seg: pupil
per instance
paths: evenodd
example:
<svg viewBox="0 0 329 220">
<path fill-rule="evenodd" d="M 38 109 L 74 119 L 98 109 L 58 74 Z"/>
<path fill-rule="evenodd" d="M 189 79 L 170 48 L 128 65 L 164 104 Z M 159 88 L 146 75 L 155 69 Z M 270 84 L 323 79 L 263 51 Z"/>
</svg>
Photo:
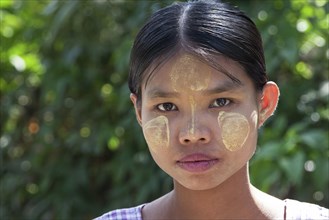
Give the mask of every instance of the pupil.
<svg viewBox="0 0 329 220">
<path fill-rule="evenodd" d="M 225 105 L 225 100 L 223 99 L 218 99 L 217 102 L 218 105 L 221 106 Z"/>
<path fill-rule="evenodd" d="M 171 110 L 172 108 L 172 104 L 170 103 L 167 103 L 163 104 L 164 109 L 167 111 Z"/>
</svg>

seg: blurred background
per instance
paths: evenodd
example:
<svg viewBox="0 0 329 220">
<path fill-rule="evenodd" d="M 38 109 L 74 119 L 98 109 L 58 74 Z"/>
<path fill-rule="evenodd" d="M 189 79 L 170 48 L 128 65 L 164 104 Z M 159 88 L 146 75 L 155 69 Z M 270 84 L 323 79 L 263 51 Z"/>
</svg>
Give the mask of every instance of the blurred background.
<svg viewBox="0 0 329 220">
<path fill-rule="evenodd" d="M 90 219 L 112 209 L 131 206 L 150 201 L 169 191 L 172 187 L 172 180 L 156 166 L 149 154 L 139 126 L 135 119 L 127 85 L 129 55 L 133 40 L 141 26 L 153 12 L 174 1 L 74 0 L 59 1 L 55 0 L 0 0 L 1 90 L 1 133 L 0 142 L 1 158 L 0 219 Z M 327 0 L 231 0 L 232 4 L 237 5 L 253 19 L 262 33 L 270 79 L 277 82 L 281 90 L 281 98 L 277 112 L 260 131 L 258 150 L 251 162 L 252 182 L 259 188 L 280 198 L 292 198 L 329 207 L 328 187 L 329 183 L 329 151 L 328 146 L 329 106 L 328 40 L 329 4 Z"/>
</svg>

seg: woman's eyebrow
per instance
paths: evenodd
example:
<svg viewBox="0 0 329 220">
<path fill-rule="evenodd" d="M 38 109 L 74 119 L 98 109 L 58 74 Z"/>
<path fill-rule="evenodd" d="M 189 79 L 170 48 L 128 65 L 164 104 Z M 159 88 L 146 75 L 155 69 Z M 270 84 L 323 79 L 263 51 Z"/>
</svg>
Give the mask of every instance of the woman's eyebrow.
<svg viewBox="0 0 329 220">
<path fill-rule="evenodd" d="M 240 82 L 232 81 L 225 81 L 225 82 L 213 88 L 200 91 L 202 94 L 207 95 L 215 94 L 229 91 L 236 90 L 244 86 L 245 85 Z M 151 99 L 162 98 L 173 98 L 178 97 L 181 95 L 177 92 L 173 91 L 164 91 L 160 89 L 156 88 L 152 89 L 147 92 L 147 96 Z"/>
<path fill-rule="evenodd" d="M 178 97 L 179 95 L 179 93 L 178 92 L 174 92 L 168 91 L 170 92 L 159 90 L 161 89 L 155 88 L 153 89 L 152 89 L 147 92 L 147 96 L 152 99 L 161 98 L 169 98 Z"/>
<path fill-rule="evenodd" d="M 225 82 L 213 88 L 208 89 L 203 91 L 204 94 L 207 95 L 216 94 L 230 91 L 240 89 L 240 88 L 245 86 L 244 85 L 240 80 L 239 82 L 233 81 L 225 81 Z"/>
</svg>

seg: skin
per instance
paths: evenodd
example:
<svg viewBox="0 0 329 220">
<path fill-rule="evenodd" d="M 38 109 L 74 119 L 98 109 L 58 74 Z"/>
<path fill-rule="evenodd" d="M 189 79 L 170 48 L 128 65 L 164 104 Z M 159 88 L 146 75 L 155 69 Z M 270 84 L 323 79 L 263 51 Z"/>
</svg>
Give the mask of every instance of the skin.
<svg viewBox="0 0 329 220">
<path fill-rule="evenodd" d="M 182 56 L 178 58 L 177 62 L 175 62 L 170 73 L 170 76 L 173 90 L 177 92 L 186 91 L 201 91 L 207 88 L 209 84 L 212 70 L 209 66 L 191 55 L 187 54 L 183 54 Z M 203 74 L 199 74 L 201 69 Z"/>
<path fill-rule="evenodd" d="M 187 54 L 182 55 L 173 66 L 170 73 L 171 85 L 173 90 L 177 92 L 183 92 L 202 91 L 208 88 L 211 72 L 212 71 L 210 67 L 204 63 L 192 56 Z M 164 116 L 159 116 L 149 121 L 143 126 L 143 130 L 145 138 L 150 149 L 155 153 L 157 148 L 165 146 L 168 147 L 169 139 L 169 134 L 168 119 Z M 190 122 L 188 125 L 190 134 L 194 136 L 195 128 L 195 123 L 196 119 L 195 117 L 196 103 L 193 96 L 189 96 L 189 100 L 191 111 Z M 204 74 L 202 76 L 198 73 L 203 70 Z"/>
<path fill-rule="evenodd" d="M 149 147 L 152 151 L 156 152 L 157 148 L 162 147 L 168 147 L 169 143 L 169 135 L 168 118 L 164 116 L 159 116 L 149 121 L 143 126 L 143 130 L 145 138 Z"/>
<path fill-rule="evenodd" d="M 236 113 L 219 112 L 218 121 L 218 123 L 221 129 L 221 135 L 224 146 L 230 151 L 235 151 L 240 149 L 244 144 L 248 137 L 250 129 L 250 127 L 249 123 L 247 119 L 244 115 L 237 113 Z"/>
<path fill-rule="evenodd" d="M 191 55 L 187 54 L 183 54 L 183 55 L 179 57 L 172 67 L 170 74 L 171 83 L 172 89 L 176 92 L 187 92 L 202 91 L 208 88 L 209 83 L 212 70 L 208 65 L 202 62 Z M 189 96 L 189 100 L 191 108 L 191 121 L 189 127 L 189 131 L 192 136 L 195 131 L 195 117 L 196 103 L 193 96 Z M 203 74 L 199 74 L 201 70 Z"/>
<path fill-rule="evenodd" d="M 134 104 L 137 118 L 143 129 L 147 143 L 151 143 L 150 151 L 153 158 L 160 168 L 173 178 L 174 184 L 173 191 L 154 201 L 147 204 L 143 209 L 143 219 L 207 219 L 247 219 L 282 219 L 284 205 L 282 201 L 261 192 L 252 186 L 249 180 L 248 162 L 256 150 L 258 129 L 275 110 L 279 94 L 276 84 L 272 82 L 266 84 L 262 92 L 257 92 L 253 83 L 238 63 L 224 57 L 218 57 L 219 65 L 240 80 L 241 84 L 236 84 L 224 74 L 214 69 L 192 56 L 183 53 L 179 53 L 158 69 L 146 87 L 142 84 L 142 98 L 138 104 L 136 95 L 132 94 L 131 99 Z M 195 173 L 187 171 L 176 165 L 178 161 L 185 156 L 196 153 L 202 153 L 218 159 L 219 162 L 206 171 Z M 153 135 L 148 130 L 155 126 L 159 127 L 158 135 Z M 189 73 L 194 80 L 203 79 L 202 87 L 190 80 Z M 169 108 L 164 109 L 164 105 L 169 103 Z M 163 147 L 168 141 L 168 147 Z M 167 118 L 168 122 L 161 118 Z"/>
</svg>

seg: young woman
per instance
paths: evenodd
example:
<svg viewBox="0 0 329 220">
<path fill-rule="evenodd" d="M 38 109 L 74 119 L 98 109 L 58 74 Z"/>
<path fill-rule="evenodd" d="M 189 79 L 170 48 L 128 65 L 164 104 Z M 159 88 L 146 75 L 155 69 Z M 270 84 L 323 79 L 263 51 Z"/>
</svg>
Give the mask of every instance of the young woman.
<svg viewBox="0 0 329 220">
<path fill-rule="evenodd" d="M 267 79 L 261 36 L 253 22 L 239 10 L 226 4 L 207 1 L 195 1 L 186 3 L 176 3 L 156 12 L 140 31 L 132 48 L 129 80 L 130 96 L 135 108 L 138 122 L 141 126 L 152 157 L 159 167 L 172 177 L 174 182 L 174 189 L 159 199 L 136 207 L 116 210 L 102 215 L 99 219 L 218 219 L 329 219 L 328 210 L 316 205 L 290 200 L 281 200 L 258 190 L 249 182 L 248 163 L 256 150 L 258 130 L 262 125 L 275 111 L 279 95 L 279 90 L 276 84 Z"/>
</svg>

